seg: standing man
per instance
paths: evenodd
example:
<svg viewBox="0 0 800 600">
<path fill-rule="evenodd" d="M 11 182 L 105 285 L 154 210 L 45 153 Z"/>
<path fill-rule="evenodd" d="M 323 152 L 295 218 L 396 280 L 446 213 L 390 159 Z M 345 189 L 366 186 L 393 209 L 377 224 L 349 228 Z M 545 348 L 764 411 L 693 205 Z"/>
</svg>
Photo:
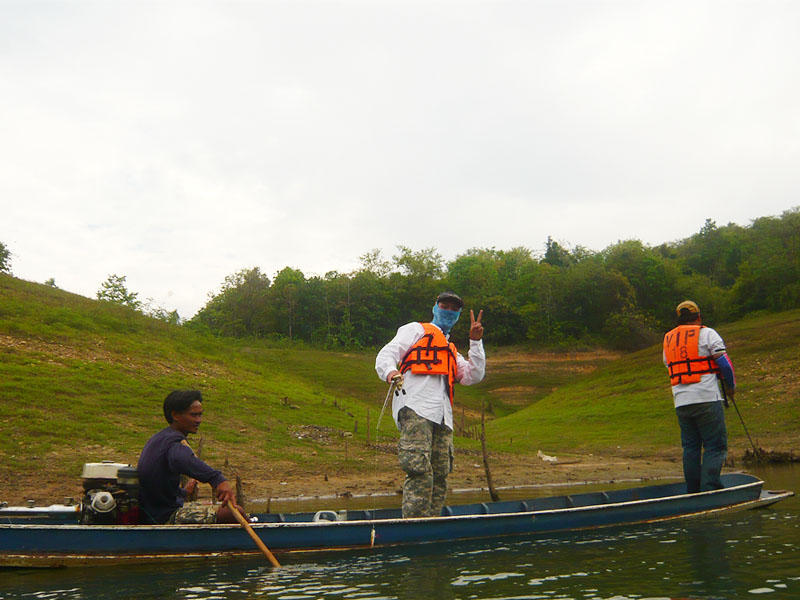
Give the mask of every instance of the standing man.
<svg viewBox="0 0 800 600">
<path fill-rule="evenodd" d="M 733 368 L 722 339 L 716 331 L 701 324 L 700 310 L 694 302 L 687 300 L 676 306 L 678 326 L 666 334 L 663 343 L 663 360 L 668 369 L 676 411 L 681 431 L 681 440 L 683 448 L 683 468 L 688 494 L 722 488 L 720 473 L 727 455 L 727 434 L 724 415 L 723 402 L 727 405 L 726 395 L 733 398 L 735 391 L 735 378 Z M 723 389 L 721 394 L 717 379 L 722 383 Z"/>
<path fill-rule="evenodd" d="M 466 385 L 477 383 L 483 379 L 485 371 L 485 355 L 482 341 L 483 327 L 481 323 L 482 311 L 475 317 L 471 309 L 469 361 L 464 359 L 449 340 L 449 332 L 458 319 L 463 307 L 463 300 L 453 292 L 442 292 L 437 298 L 433 308 L 433 320 L 429 323 L 412 322 L 399 328 L 395 337 L 381 349 L 376 358 L 375 368 L 379 377 L 389 383 L 394 382 L 396 390 L 403 389 L 403 394 L 395 393 L 392 406 L 393 416 L 400 432 L 399 449 L 399 463 L 406 475 L 403 489 L 402 512 L 404 518 L 439 516 L 444 505 L 447 489 L 447 478 L 453 467 L 453 389 L 456 382 Z"/>
</svg>

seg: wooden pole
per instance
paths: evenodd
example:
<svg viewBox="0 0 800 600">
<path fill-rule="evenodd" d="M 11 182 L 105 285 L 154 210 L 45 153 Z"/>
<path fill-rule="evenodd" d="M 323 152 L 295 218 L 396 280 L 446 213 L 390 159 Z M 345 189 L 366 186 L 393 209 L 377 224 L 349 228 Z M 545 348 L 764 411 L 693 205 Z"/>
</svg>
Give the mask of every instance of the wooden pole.
<svg viewBox="0 0 800 600">
<path fill-rule="evenodd" d="M 245 500 L 241 478 L 237 470 L 235 477 L 236 503 L 240 506 L 245 510 Z"/>
<path fill-rule="evenodd" d="M 254 541 L 258 547 L 267 558 L 273 567 L 280 568 L 281 566 L 275 557 L 254 531 L 252 527 L 245 517 L 243 516 L 232 502 L 228 501 L 227 505 L 234 515 L 236 519 Z"/>
<path fill-rule="evenodd" d="M 500 500 L 499 494 L 498 494 L 493 485 L 488 459 L 487 447 L 486 446 L 485 423 L 485 403 L 482 404 L 481 423 L 481 433 L 480 437 L 482 448 L 483 459 L 486 477 L 491 499 L 495 502 Z"/>
</svg>

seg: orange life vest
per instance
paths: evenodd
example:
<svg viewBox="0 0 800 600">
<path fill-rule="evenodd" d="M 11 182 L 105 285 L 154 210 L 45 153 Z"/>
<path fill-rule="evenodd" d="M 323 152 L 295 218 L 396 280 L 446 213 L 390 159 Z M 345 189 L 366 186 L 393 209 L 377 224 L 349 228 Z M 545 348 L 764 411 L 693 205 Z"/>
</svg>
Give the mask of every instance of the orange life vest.
<svg viewBox="0 0 800 600">
<path fill-rule="evenodd" d="M 431 323 L 420 323 L 424 329 L 424 335 L 414 344 L 409 349 L 401 361 L 399 367 L 402 374 L 410 370 L 413 374 L 432 375 L 447 375 L 448 394 L 452 405 L 454 394 L 453 390 L 457 372 L 456 346 L 448 341 L 443 332 L 437 327 Z"/>
<path fill-rule="evenodd" d="M 713 358 L 709 356 L 700 356 L 698 351 L 699 335 L 702 325 L 680 325 L 669 332 L 664 336 L 663 348 L 667 363 L 671 385 L 698 383 L 701 379 L 701 375 L 711 373 L 719 373 L 719 368 Z"/>
</svg>

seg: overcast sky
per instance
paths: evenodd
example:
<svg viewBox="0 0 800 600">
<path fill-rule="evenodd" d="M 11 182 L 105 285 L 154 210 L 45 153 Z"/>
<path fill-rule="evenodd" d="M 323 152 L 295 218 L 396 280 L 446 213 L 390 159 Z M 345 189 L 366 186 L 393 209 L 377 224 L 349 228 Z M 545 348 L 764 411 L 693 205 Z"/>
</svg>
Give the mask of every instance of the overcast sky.
<svg viewBox="0 0 800 600">
<path fill-rule="evenodd" d="M 357 268 L 359 256 L 376 247 L 389 259 L 400 243 L 416 250 L 434 246 L 448 261 L 472 247 L 543 249 L 548 235 L 565 244 L 600 250 L 619 240 L 635 238 L 652 245 L 689 237 L 708 219 L 744 224 L 800 205 L 800 1 L 436 1 L 432 0 L 155 2 L 0 0 L 0 240 L 11 250 L 14 275 L 40 282 L 52 277 L 60 288 L 92 297 L 110 273 L 127 276 L 129 290 L 190 318 L 230 273 L 257 265 L 270 277 L 287 265 L 311 275 Z"/>
</svg>

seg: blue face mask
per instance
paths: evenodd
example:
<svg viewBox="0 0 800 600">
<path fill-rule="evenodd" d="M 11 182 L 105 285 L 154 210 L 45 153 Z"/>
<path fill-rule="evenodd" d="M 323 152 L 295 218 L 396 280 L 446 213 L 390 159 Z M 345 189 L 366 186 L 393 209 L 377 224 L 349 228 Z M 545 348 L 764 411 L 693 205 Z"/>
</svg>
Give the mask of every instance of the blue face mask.
<svg viewBox="0 0 800 600">
<path fill-rule="evenodd" d="M 460 316 L 460 310 L 449 310 L 441 308 L 436 303 L 433 307 L 433 324 L 437 326 L 446 334 L 448 334 L 450 330 L 458 320 Z"/>
</svg>

